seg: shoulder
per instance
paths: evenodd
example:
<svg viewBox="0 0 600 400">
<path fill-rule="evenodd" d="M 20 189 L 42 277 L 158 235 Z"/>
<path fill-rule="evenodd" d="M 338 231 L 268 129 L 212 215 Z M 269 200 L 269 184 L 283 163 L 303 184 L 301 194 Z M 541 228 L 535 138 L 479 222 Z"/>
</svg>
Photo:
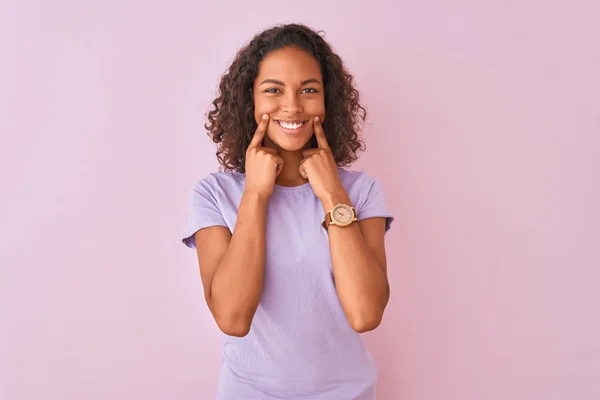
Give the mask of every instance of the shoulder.
<svg viewBox="0 0 600 400">
<path fill-rule="evenodd" d="M 232 172 L 215 172 L 207 175 L 195 183 L 195 187 L 199 188 L 203 188 L 212 190 L 227 189 L 231 189 L 239 186 L 243 187 L 245 182 L 245 175 L 240 173 Z"/>
<path fill-rule="evenodd" d="M 211 173 L 201 179 L 195 183 L 192 189 L 192 196 L 199 195 L 204 197 L 208 196 L 218 198 L 226 197 L 234 195 L 239 192 L 243 192 L 245 181 L 245 175 L 243 174 L 232 172 L 217 172 L 215 173 Z"/>
<path fill-rule="evenodd" d="M 359 213 L 362 213 L 363 217 L 372 216 L 392 217 L 387 209 L 383 185 L 374 177 L 363 171 L 353 171 L 341 169 L 339 171 L 340 179 L 353 204 Z"/>
<path fill-rule="evenodd" d="M 350 192 L 350 191 L 358 193 L 366 193 L 370 190 L 373 185 L 378 184 L 378 181 L 373 177 L 367 173 L 363 171 L 347 170 L 349 169 L 339 168 L 338 171 L 340 179 L 346 191 Z"/>
</svg>

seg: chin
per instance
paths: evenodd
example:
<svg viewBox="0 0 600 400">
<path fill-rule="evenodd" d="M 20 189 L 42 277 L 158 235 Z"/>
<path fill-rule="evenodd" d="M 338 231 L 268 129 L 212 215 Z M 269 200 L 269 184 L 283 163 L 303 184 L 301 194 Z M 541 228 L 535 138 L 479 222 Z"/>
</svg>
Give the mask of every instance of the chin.
<svg viewBox="0 0 600 400">
<path fill-rule="evenodd" d="M 272 135 L 271 141 L 278 147 L 283 150 L 291 152 L 299 151 L 304 149 L 308 145 L 310 141 L 310 137 L 308 138 L 296 138 L 278 137 L 278 135 Z"/>
</svg>

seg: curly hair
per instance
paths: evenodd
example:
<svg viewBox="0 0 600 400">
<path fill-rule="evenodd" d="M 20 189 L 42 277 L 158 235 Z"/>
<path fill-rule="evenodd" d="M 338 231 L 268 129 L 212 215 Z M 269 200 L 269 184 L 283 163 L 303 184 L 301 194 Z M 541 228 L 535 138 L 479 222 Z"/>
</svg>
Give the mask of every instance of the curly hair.
<svg viewBox="0 0 600 400">
<path fill-rule="evenodd" d="M 217 145 L 217 158 L 223 170 L 244 173 L 246 150 L 251 141 L 257 126 L 254 116 L 253 84 L 257 76 L 260 62 L 271 52 L 285 47 L 292 46 L 305 50 L 319 62 L 323 78 L 326 117 L 323 122 L 323 128 L 338 167 L 347 166 L 358 159 L 357 152 L 365 149 L 364 142 L 359 138 L 358 134 L 366 117 L 366 111 L 359 101 L 359 93 L 353 84 L 354 78 L 346 69 L 343 62 L 319 33 L 302 24 L 288 24 L 273 27 L 258 34 L 244 47 L 238 52 L 229 68 L 221 78 L 216 98 L 212 102 L 213 109 L 208 112 L 205 126 L 208 135 Z"/>
</svg>

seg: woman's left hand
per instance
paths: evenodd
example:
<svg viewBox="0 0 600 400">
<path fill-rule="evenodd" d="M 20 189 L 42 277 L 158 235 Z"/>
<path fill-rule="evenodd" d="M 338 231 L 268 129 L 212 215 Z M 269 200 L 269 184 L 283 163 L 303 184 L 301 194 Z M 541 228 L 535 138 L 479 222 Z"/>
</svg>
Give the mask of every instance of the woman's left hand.
<svg viewBox="0 0 600 400">
<path fill-rule="evenodd" d="M 321 124 L 319 117 L 314 117 L 313 122 L 314 131 L 318 144 L 318 148 L 308 149 L 303 151 L 304 158 L 299 165 L 299 171 L 301 176 L 308 180 L 316 196 L 324 203 L 331 197 L 341 194 L 346 194 L 339 178 L 337 165 Z"/>
</svg>

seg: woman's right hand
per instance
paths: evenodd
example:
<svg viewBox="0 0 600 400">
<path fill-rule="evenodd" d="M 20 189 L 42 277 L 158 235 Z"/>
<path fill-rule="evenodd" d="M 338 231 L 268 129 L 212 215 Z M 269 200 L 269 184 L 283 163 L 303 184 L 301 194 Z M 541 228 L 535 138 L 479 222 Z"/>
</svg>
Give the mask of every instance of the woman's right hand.
<svg viewBox="0 0 600 400">
<path fill-rule="evenodd" d="M 278 154 L 276 150 L 262 146 L 262 142 L 267 130 L 269 119 L 269 114 L 264 114 L 259 123 L 252 140 L 246 151 L 245 166 L 246 176 L 245 191 L 269 198 L 272 194 L 276 178 L 282 170 L 284 161 L 282 157 Z"/>
</svg>

